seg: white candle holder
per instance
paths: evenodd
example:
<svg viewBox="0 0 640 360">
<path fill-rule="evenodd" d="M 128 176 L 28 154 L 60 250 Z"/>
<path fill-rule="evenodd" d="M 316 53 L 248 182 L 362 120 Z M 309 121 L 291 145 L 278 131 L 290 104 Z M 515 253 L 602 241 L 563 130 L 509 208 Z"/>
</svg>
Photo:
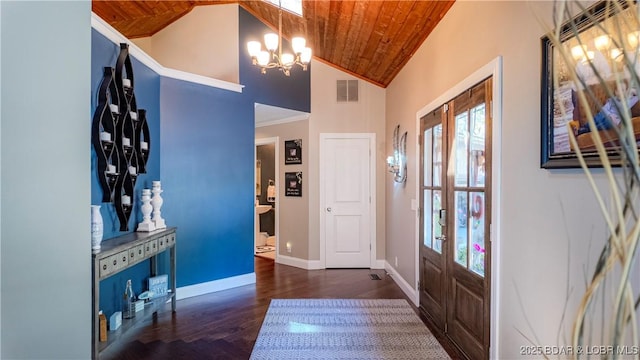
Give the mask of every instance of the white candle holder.
<svg viewBox="0 0 640 360">
<path fill-rule="evenodd" d="M 152 219 L 155 225 L 156 229 L 162 229 L 166 228 L 165 220 L 161 216 L 161 208 L 163 204 L 163 200 L 160 194 L 164 191 L 161 188 L 161 181 L 152 181 L 152 190 L 153 196 L 151 200 L 151 203 L 153 207 L 153 215 Z"/>
<path fill-rule="evenodd" d="M 151 204 L 151 189 L 143 189 L 141 199 L 142 203 L 141 210 L 143 217 L 143 222 L 139 223 L 136 231 L 141 232 L 148 232 L 153 231 L 157 228 L 154 223 L 151 219 L 151 215 L 153 208 Z"/>
</svg>

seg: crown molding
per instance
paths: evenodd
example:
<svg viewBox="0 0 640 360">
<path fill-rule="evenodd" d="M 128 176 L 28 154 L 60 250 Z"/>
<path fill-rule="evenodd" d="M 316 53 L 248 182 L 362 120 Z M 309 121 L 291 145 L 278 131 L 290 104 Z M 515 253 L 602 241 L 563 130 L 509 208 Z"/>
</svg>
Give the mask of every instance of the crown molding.
<svg viewBox="0 0 640 360">
<path fill-rule="evenodd" d="M 242 93 L 244 85 L 237 84 L 200 75 L 164 67 L 134 43 L 127 38 L 93 12 L 91 14 L 91 27 L 116 44 L 125 43 L 129 44 L 129 53 L 138 60 L 161 76 L 185 81 L 226 90 Z"/>
</svg>

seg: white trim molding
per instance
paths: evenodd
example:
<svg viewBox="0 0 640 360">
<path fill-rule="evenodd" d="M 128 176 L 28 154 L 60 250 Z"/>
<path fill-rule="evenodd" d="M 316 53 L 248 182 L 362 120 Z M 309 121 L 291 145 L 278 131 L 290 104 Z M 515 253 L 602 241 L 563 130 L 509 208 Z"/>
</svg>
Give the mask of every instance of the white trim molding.
<svg viewBox="0 0 640 360">
<path fill-rule="evenodd" d="M 261 122 L 260 123 L 256 122 L 255 126 L 256 128 L 274 125 L 276 125 L 300 121 L 308 120 L 310 115 L 311 114 L 304 114 L 302 115 L 297 115 L 285 118 L 280 119 Z"/>
<path fill-rule="evenodd" d="M 499 330 L 500 285 L 501 231 L 501 181 L 502 167 L 501 163 L 502 135 L 502 93 L 503 89 L 502 68 L 502 57 L 498 56 L 447 91 L 418 111 L 416 115 L 416 145 L 420 131 L 420 118 L 474 85 L 489 77 L 493 78 L 493 89 L 491 110 L 493 115 L 491 132 L 492 136 L 492 171 L 491 201 L 492 207 L 491 222 L 491 280 L 490 351 L 490 359 L 500 359 L 498 338 Z M 415 288 L 418 289 L 420 244 L 419 233 L 420 220 L 416 217 L 415 230 L 415 249 L 416 253 L 415 266 Z M 420 147 L 416 146 L 416 169 L 420 169 Z M 416 197 L 420 197 L 420 184 L 416 183 Z"/>
<path fill-rule="evenodd" d="M 419 307 L 419 293 L 400 275 L 388 261 L 384 261 L 384 268 L 387 272 L 401 289 L 411 300 L 415 306 Z"/>
<path fill-rule="evenodd" d="M 164 67 L 149 55 L 119 32 L 93 12 L 91 14 L 91 27 L 116 44 L 125 43 L 129 44 L 129 53 L 144 64 L 161 76 L 185 81 L 236 92 L 242 93 L 244 86 L 242 85 L 199 75 L 178 70 Z"/>
<path fill-rule="evenodd" d="M 280 153 L 280 145 L 279 136 L 263 138 L 255 138 L 255 156 L 257 161 L 257 147 L 261 145 L 273 144 L 274 146 L 275 184 L 276 189 L 279 189 L 280 179 L 279 165 Z M 276 249 L 280 249 L 280 240 L 279 221 L 280 215 L 279 211 L 280 207 L 280 192 L 276 190 L 276 197 L 275 202 L 272 206 L 274 213 L 274 235 L 276 240 L 275 245 Z M 275 262 L 278 262 L 278 257 L 280 256 L 276 250 L 275 252 Z M 255 235 L 254 238 L 254 251 L 255 253 L 256 242 Z M 259 216 L 254 212 L 254 216 Z M 259 229 L 253 229 L 257 232 Z M 255 217 L 254 222 L 255 224 Z"/>
<path fill-rule="evenodd" d="M 284 255 L 278 255 L 276 259 L 276 263 L 295 267 L 307 270 L 316 270 L 325 268 L 322 263 L 318 260 L 307 260 L 293 257 Z"/>
<path fill-rule="evenodd" d="M 256 283 L 256 276 L 255 272 L 207 282 L 176 288 L 176 300 L 179 300 L 187 298 L 224 290 Z"/>
</svg>

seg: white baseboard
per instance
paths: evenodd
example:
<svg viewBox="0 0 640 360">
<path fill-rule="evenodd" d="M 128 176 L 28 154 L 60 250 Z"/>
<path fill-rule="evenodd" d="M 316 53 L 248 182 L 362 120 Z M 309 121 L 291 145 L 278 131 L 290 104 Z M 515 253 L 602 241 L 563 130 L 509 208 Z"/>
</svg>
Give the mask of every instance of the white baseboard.
<svg viewBox="0 0 640 360">
<path fill-rule="evenodd" d="M 419 294 L 417 290 L 402 278 L 398 272 L 386 261 L 384 267 L 387 272 L 391 275 L 393 279 L 407 296 L 414 302 L 414 305 L 419 306 Z"/>
<path fill-rule="evenodd" d="M 226 278 L 198 284 L 176 288 L 176 299 L 178 300 L 201 295 L 213 292 L 225 290 L 237 287 L 256 283 L 256 276 L 254 271 L 252 273 Z"/>
<path fill-rule="evenodd" d="M 277 255 L 276 262 L 280 264 L 291 266 L 307 270 L 325 269 L 324 268 L 319 260 L 306 260 L 288 256 L 284 255 Z"/>
</svg>

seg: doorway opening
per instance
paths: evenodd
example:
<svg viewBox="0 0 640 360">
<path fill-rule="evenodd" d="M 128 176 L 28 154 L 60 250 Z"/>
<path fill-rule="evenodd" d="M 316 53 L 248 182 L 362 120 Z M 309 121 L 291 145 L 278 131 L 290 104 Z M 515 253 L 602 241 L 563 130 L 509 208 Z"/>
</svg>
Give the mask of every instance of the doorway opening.
<svg viewBox="0 0 640 360">
<path fill-rule="evenodd" d="M 256 165 L 255 171 L 256 179 L 255 204 L 255 223 L 254 252 L 255 255 L 276 261 L 279 238 L 278 233 L 278 196 L 277 192 L 279 180 L 278 177 L 279 142 L 277 137 L 270 138 L 256 139 L 255 147 Z"/>
</svg>

